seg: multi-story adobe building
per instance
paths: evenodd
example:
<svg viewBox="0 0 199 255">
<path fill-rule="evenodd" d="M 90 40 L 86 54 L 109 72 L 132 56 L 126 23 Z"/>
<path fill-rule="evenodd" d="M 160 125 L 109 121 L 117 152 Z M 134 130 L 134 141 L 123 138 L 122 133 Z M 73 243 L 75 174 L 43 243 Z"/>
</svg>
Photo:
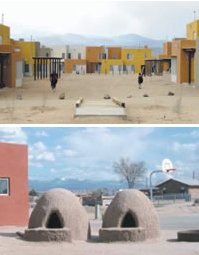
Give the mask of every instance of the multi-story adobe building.
<svg viewBox="0 0 199 255">
<path fill-rule="evenodd" d="M 195 81 L 195 84 L 199 85 L 199 20 L 194 20 L 194 21 L 188 24 L 187 27 L 187 38 L 190 40 L 196 40 L 196 49 L 194 61 L 195 67 L 194 71 L 195 73 L 194 77 Z"/>
<path fill-rule="evenodd" d="M 21 52 L 21 56 L 23 60 L 23 71 L 25 76 L 32 76 L 33 74 L 33 68 L 34 62 L 32 58 L 32 57 L 36 56 L 36 53 L 39 49 L 39 44 L 35 42 L 29 41 L 24 41 L 24 39 L 20 39 L 19 41 L 15 41 L 15 46 L 19 48 Z"/>
<path fill-rule="evenodd" d="M 86 47 L 82 46 L 74 46 L 66 45 L 65 57 L 64 68 L 65 73 L 66 73 L 85 74 L 86 72 L 87 67 L 86 66 Z"/>
<path fill-rule="evenodd" d="M 52 52 L 51 48 L 48 48 L 40 45 L 40 42 L 30 41 L 24 41 L 24 39 L 20 39 L 19 41 L 15 41 L 15 45 L 20 49 L 22 58 L 23 60 L 23 72 L 25 76 L 33 76 L 34 66 L 34 62 L 33 57 L 50 57 L 52 53 Z"/>
<path fill-rule="evenodd" d="M 186 38 L 176 38 L 169 42 L 164 43 L 163 48 L 163 54 L 159 55 L 156 61 L 159 65 L 160 64 L 164 63 L 164 65 L 161 69 L 161 73 L 162 71 L 171 70 L 171 81 L 177 83 L 199 83 L 199 42 L 196 46 L 196 40 L 199 36 L 199 20 L 195 20 L 187 25 L 186 28 Z M 153 59 L 145 61 L 147 66 L 152 66 Z"/>
<path fill-rule="evenodd" d="M 41 47 L 39 42 L 25 41 L 22 38 L 18 41 L 10 38 L 10 27 L 0 24 L 0 87 L 18 87 L 22 85 L 22 80 L 24 75 L 29 76 L 33 76 L 34 62 L 33 57 L 41 56 L 50 57 L 51 55 L 51 49 L 44 46 Z"/>
<path fill-rule="evenodd" d="M 8 87 L 18 87 L 22 85 L 23 71 L 22 73 L 23 67 L 23 65 L 21 53 L 20 49 L 15 45 L 15 41 L 10 38 L 10 29 L 9 27 L 2 24 L 0 24 L 0 88 L 7 86 Z"/>
<path fill-rule="evenodd" d="M 143 48 L 123 48 L 122 51 L 122 58 L 124 69 L 124 71 L 130 72 L 139 73 L 141 72 L 141 68 L 144 63 L 145 59 L 150 58 L 152 54 L 150 49 L 147 47 Z"/>
<path fill-rule="evenodd" d="M 141 67 L 144 63 L 145 58 L 151 57 L 151 49 L 147 48 L 142 48 L 136 49 L 117 47 L 109 47 L 101 46 L 97 47 L 92 46 L 84 47 L 75 47 L 67 46 L 66 51 L 66 58 L 64 64 L 65 68 L 64 69 L 66 73 L 76 73 L 80 74 L 91 73 L 99 73 L 106 74 L 113 73 L 111 74 L 132 73 L 137 73 L 141 72 Z"/>
<path fill-rule="evenodd" d="M 195 56 L 196 44 L 196 40 L 178 39 L 176 39 L 172 41 L 171 65 L 171 79 L 173 82 L 182 83 L 192 83 L 196 80 L 194 79 L 195 73 Z"/>
</svg>

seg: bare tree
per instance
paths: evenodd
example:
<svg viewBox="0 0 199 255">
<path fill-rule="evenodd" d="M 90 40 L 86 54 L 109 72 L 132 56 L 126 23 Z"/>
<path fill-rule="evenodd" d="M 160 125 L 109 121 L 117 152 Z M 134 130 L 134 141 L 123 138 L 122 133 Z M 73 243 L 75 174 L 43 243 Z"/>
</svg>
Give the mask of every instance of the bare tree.
<svg viewBox="0 0 199 255">
<path fill-rule="evenodd" d="M 117 173 L 121 178 L 123 180 L 127 181 L 128 185 L 128 188 L 134 188 L 136 181 L 142 177 L 143 177 L 146 171 L 145 162 L 141 161 L 142 162 L 132 162 L 127 158 L 121 158 L 118 162 L 114 162 L 113 166 L 115 173 Z"/>
</svg>

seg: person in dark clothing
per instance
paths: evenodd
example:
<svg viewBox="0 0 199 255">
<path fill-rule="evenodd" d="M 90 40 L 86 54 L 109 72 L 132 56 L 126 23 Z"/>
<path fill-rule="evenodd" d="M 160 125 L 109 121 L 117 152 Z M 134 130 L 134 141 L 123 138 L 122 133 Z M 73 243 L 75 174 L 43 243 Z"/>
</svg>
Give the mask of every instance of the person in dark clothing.
<svg viewBox="0 0 199 255">
<path fill-rule="evenodd" d="M 140 90 L 142 87 L 143 79 L 143 75 L 142 77 L 141 73 L 139 73 L 138 78 L 138 85 Z"/>
<path fill-rule="evenodd" d="M 58 81 L 58 75 L 54 70 L 52 74 L 51 72 L 50 78 L 52 91 L 53 90 L 56 88 L 56 85 Z"/>
</svg>

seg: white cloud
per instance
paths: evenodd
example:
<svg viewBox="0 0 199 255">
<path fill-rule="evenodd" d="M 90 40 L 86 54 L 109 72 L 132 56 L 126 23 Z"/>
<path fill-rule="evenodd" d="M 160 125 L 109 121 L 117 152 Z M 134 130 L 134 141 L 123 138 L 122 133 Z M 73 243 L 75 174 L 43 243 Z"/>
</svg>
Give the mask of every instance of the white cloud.
<svg viewBox="0 0 199 255">
<path fill-rule="evenodd" d="M 197 143 L 184 143 L 174 142 L 172 147 L 175 152 L 178 153 L 183 153 L 181 152 L 188 153 L 192 153 L 199 149 L 199 144 Z"/>
<path fill-rule="evenodd" d="M 42 160 L 51 161 L 55 161 L 55 158 L 53 153 L 51 152 L 43 151 L 43 152 L 39 154 L 34 158 L 37 160 Z"/>
<path fill-rule="evenodd" d="M 99 128 L 90 128 L 78 129 L 71 133 L 65 137 L 65 141 L 69 149 L 65 150 L 67 151 L 66 165 L 65 172 L 76 178 L 81 178 L 90 179 L 94 178 L 105 179 L 114 179 L 118 176 L 113 172 L 113 162 L 120 159 L 122 157 L 129 157 L 133 161 L 139 161 L 144 160 L 143 156 L 144 152 L 149 149 L 150 139 L 148 139 L 150 135 L 153 131 L 153 128 L 110 128 L 106 128 L 103 127 Z"/>
<path fill-rule="evenodd" d="M 42 152 L 46 150 L 46 147 L 42 142 L 38 141 L 40 142 L 36 142 L 34 145 L 34 149 L 38 151 L 38 152 Z"/>
<path fill-rule="evenodd" d="M 0 141 L 3 142 L 17 143 L 22 144 L 26 144 L 27 142 L 27 137 L 26 133 L 21 129 L 23 128 L 17 127 L 1 127 L 0 130 Z"/>
<path fill-rule="evenodd" d="M 135 128 L 125 129 L 121 132 L 119 129 L 99 128 L 87 128 L 80 131 L 74 133 L 66 137 L 66 141 L 70 149 L 71 150 L 76 152 L 79 157 L 85 157 L 91 160 L 99 160 L 104 161 L 109 160 L 110 162 L 117 159 L 121 157 L 129 157 L 134 160 L 142 160 L 142 152 L 147 149 L 148 140 L 146 139 L 151 132 L 153 132 L 153 128 Z"/>
<path fill-rule="evenodd" d="M 30 157 L 32 160 L 43 161 L 43 160 L 46 161 L 55 161 L 55 157 L 54 152 L 48 150 L 46 146 L 45 146 L 43 142 L 39 141 L 32 145 L 34 146 L 30 147 Z"/>
</svg>

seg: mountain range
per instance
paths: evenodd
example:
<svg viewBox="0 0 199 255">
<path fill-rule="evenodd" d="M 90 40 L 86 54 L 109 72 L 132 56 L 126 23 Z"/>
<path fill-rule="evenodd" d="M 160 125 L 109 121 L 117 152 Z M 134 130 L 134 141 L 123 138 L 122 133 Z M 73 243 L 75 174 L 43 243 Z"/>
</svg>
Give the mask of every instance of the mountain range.
<svg viewBox="0 0 199 255">
<path fill-rule="evenodd" d="M 88 191 L 93 190 L 106 188 L 107 189 L 122 189 L 127 188 L 127 187 L 126 183 L 121 182 L 117 181 L 95 181 L 87 180 L 67 179 L 61 179 L 57 178 L 57 179 L 42 181 L 44 180 L 29 180 L 29 190 L 33 189 L 37 191 L 42 191 L 40 192 L 46 191 L 50 189 L 57 188 L 63 188 L 74 191 Z"/>
<path fill-rule="evenodd" d="M 136 48 L 148 46 L 148 47 L 153 49 L 156 52 L 160 53 L 162 49 L 163 44 L 164 40 L 157 40 L 141 36 L 137 34 L 127 34 L 109 37 L 99 36 L 94 36 L 74 34 L 68 33 L 69 34 L 59 35 L 43 36 L 37 38 L 37 40 L 41 42 L 43 45 L 51 47 L 54 46 L 74 45 L 89 46 L 108 46 L 129 47 L 136 47 Z"/>
</svg>

